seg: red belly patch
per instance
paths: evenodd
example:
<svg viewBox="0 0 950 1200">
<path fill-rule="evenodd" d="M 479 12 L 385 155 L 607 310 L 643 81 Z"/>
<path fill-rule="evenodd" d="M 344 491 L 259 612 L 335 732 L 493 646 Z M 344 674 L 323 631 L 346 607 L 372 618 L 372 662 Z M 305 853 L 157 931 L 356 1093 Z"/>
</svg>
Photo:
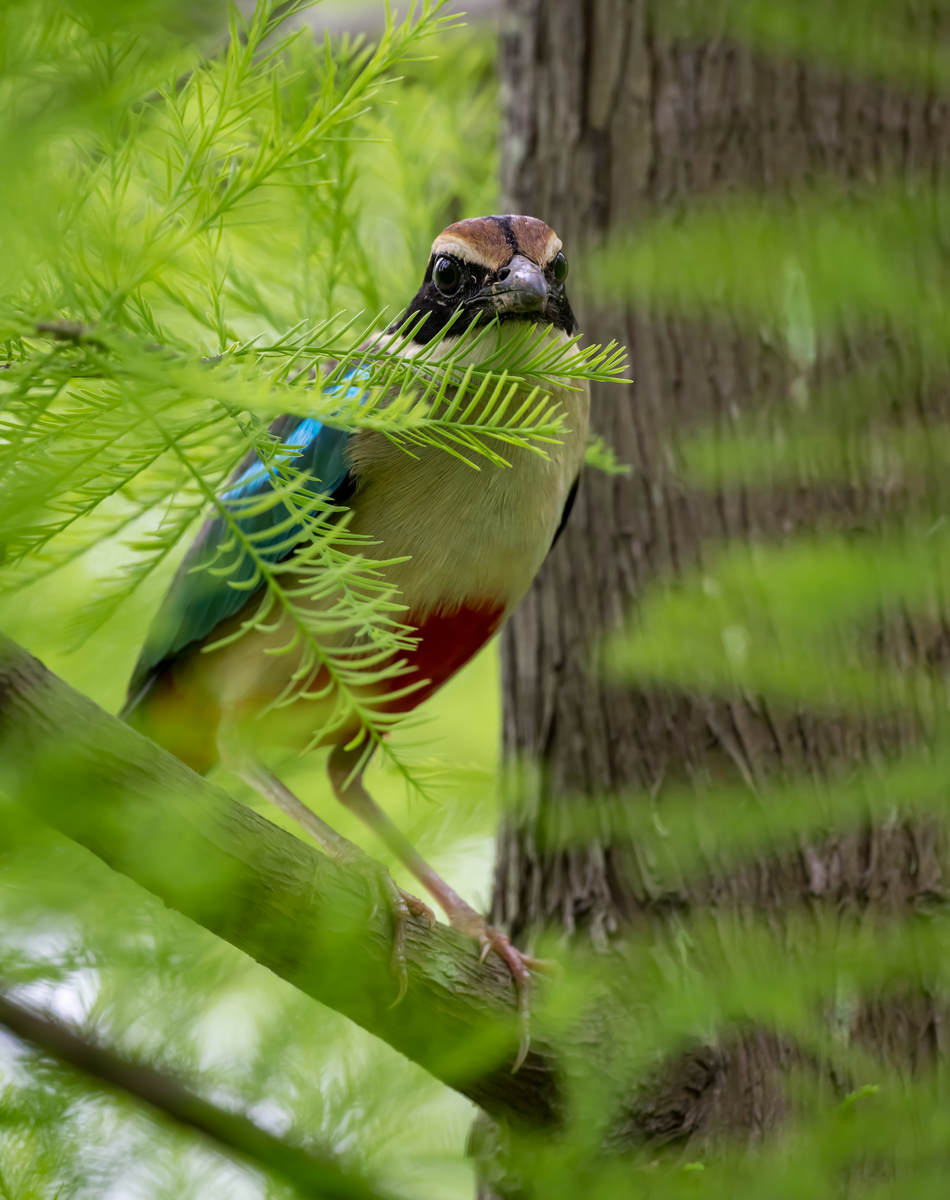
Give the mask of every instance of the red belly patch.
<svg viewBox="0 0 950 1200">
<path fill-rule="evenodd" d="M 404 657 L 409 671 L 397 681 L 393 681 L 395 688 L 409 687 L 418 680 L 426 681 L 407 694 L 386 702 L 381 706 L 388 712 L 408 712 L 429 697 L 474 656 L 498 629 L 504 616 L 504 606 L 487 600 L 483 604 L 465 605 L 449 613 L 433 612 L 420 619 L 410 613 L 405 622 L 416 627 L 419 639 L 417 646 Z"/>
</svg>

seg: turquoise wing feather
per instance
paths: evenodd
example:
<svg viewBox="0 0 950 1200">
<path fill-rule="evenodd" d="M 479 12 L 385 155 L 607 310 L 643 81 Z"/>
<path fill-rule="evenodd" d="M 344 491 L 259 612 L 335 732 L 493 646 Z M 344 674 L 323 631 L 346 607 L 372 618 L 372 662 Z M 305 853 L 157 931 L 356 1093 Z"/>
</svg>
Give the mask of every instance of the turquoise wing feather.
<svg viewBox="0 0 950 1200">
<path fill-rule="evenodd" d="M 249 555 L 234 544 L 232 527 L 220 513 L 206 521 L 181 565 L 151 629 L 131 677 L 123 716 L 128 716 L 170 663 L 188 648 L 211 639 L 218 628 L 263 592 L 263 585 L 253 586 L 257 570 Z M 307 534 L 302 522 L 299 526 L 299 538 L 295 538 L 292 514 L 280 501 L 262 508 L 250 502 L 267 492 L 272 492 L 279 477 L 275 466 L 265 466 L 253 452 L 238 468 L 221 497 L 241 530 L 254 540 L 259 555 L 271 564 L 286 559 Z M 270 428 L 284 448 L 279 459 L 281 468 L 290 467 L 311 477 L 328 499 L 343 503 L 353 491 L 346 453 L 350 433 L 323 425 L 316 419 L 289 415 L 278 418 Z M 226 576 L 206 569 L 224 563 L 229 566 Z"/>
</svg>

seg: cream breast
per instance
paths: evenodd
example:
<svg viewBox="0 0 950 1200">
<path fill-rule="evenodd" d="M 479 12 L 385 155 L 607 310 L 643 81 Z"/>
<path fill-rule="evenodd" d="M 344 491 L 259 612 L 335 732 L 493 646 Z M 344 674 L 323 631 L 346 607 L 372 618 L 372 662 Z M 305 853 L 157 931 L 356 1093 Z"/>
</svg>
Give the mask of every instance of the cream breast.
<svg viewBox="0 0 950 1200">
<path fill-rule="evenodd" d="M 509 611 L 526 591 L 548 551 L 562 515 L 567 496 L 583 461 L 587 435 L 589 394 L 586 384 L 554 391 L 551 401 L 565 414 L 559 442 L 539 444 L 541 453 L 486 439 L 488 445 L 507 460 L 508 466 L 496 465 L 483 456 L 468 454 L 478 469 L 435 447 L 402 447 L 378 433 L 363 430 L 352 440 L 350 458 L 358 483 L 351 528 L 379 542 L 373 553 L 378 558 L 409 556 L 408 561 L 387 568 L 387 575 L 398 587 L 409 610 L 417 616 L 436 609 L 447 610 L 473 598 L 500 601 Z M 564 342 L 567 335 L 553 330 L 547 337 Z M 494 347 L 487 345 L 479 349 L 486 357 Z"/>
</svg>

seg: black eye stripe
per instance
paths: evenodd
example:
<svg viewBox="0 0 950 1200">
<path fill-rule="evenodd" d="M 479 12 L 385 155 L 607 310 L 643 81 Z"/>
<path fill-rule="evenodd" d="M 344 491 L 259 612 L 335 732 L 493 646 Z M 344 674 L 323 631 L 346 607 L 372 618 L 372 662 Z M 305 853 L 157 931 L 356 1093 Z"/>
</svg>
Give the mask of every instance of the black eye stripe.
<svg viewBox="0 0 950 1200">
<path fill-rule="evenodd" d="M 429 260 L 421 287 L 399 320 L 389 327 L 393 333 L 408 319 L 419 316 L 423 318 L 418 324 L 413 335 L 414 344 L 424 345 L 440 333 L 450 321 L 457 321 L 461 310 L 460 330 L 472 322 L 479 325 L 493 322 L 520 319 L 517 314 L 509 317 L 494 310 L 488 286 L 498 275 L 484 264 L 472 262 L 446 252 L 437 251 Z M 558 286 L 549 288 L 549 301 L 542 320 L 571 335 L 577 331 L 577 324 L 564 288 L 553 276 L 554 258 L 544 268 L 546 276 Z M 437 265 L 444 259 L 452 261 L 459 268 L 461 279 L 453 292 L 444 292 L 435 278 Z"/>
</svg>

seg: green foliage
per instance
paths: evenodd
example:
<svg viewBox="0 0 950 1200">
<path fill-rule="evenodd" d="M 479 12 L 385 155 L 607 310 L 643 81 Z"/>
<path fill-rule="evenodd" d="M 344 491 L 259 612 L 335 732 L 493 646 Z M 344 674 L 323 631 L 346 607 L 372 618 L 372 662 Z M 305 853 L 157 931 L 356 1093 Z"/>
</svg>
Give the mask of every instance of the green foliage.
<svg viewBox="0 0 950 1200">
<path fill-rule="evenodd" d="M 855 74 L 913 86 L 946 88 L 950 82 L 950 57 L 937 32 L 941 6 L 930 0 L 836 0 L 835 5 L 819 6 L 808 0 L 784 0 L 779 5 L 765 0 L 662 0 L 653 7 L 664 33 L 728 35 L 767 53 L 800 55 L 811 62 L 844 69 Z"/>
<path fill-rule="evenodd" d="M 796 703 L 821 711 L 901 711 L 935 719 L 943 705 L 941 685 L 926 668 L 889 660 L 873 653 L 873 633 L 877 620 L 900 622 L 908 611 L 937 618 L 950 576 L 950 550 L 944 525 L 903 528 L 889 538 L 849 539 L 834 535 L 784 546 L 739 546 L 719 552 L 709 567 L 680 579 L 675 586 L 647 597 L 633 629 L 608 650 L 608 659 L 618 671 L 721 692 L 763 694 L 787 704 Z"/>
<path fill-rule="evenodd" d="M 886 318 L 931 364 L 945 352 L 948 332 L 945 309 L 939 302 L 947 283 L 947 269 L 941 249 L 945 235 L 946 190 L 921 179 L 842 189 L 831 180 L 820 181 L 781 198 L 738 196 L 728 205 L 698 203 L 686 214 L 669 212 L 651 226 L 650 233 L 613 248 L 599 259 L 599 276 L 612 289 L 676 306 L 695 307 L 714 304 L 768 330 L 799 367 L 809 366 L 813 325 L 827 334 L 857 330 Z"/>
<path fill-rule="evenodd" d="M 416 289 L 434 232 L 452 219 L 495 210 L 495 95 L 491 38 L 455 31 L 430 2 L 387 24 L 372 43 L 287 32 L 294 11 L 262 6 L 246 22 L 219 6 L 77 2 L 6 5 L 0 19 L 0 150 L 16 170 L 0 172 L 4 249 L 0 267 L 0 521 L 3 627 L 108 707 L 117 707 L 146 628 L 199 517 L 247 446 L 271 453 L 267 424 L 278 413 L 300 409 L 388 430 L 406 446 L 435 443 L 480 465 L 514 445 L 542 449 L 559 427 L 543 385 L 572 365 L 601 369 L 571 347 L 556 361 L 529 344 L 469 375 L 463 397 L 471 419 L 449 422 L 437 402 L 462 372 L 435 349 L 410 372 L 379 350 L 359 404 L 342 404 L 306 376 L 311 364 L 352 361 L 363 336 L 395 317 Z M 402 1195 L 466 1195 L 471 1173 L 462 1156 L 471 1106 L 360 1032 L 180 920 L 70 846 L 26 826 L 4 824 L 0 919 L 4 984 L 30 984 L 30 997 L 100 1031 L 106 1040 L 193 1080 L 217 1102 L 244 1108 L 267 1126 L 331 1148 Z M 244 1168 L 4 1038 L 0 1050 L 0 1195 L 100 1197 L 117 1188 L 149 1196 L 286 1196 L 285 1186 Z M 450 688 L 427 730 L 395 730 L 372 771 L 372 789 L 424 853 L 474 901 L 490 867 L 496 666 L 487 655 Z M 327 564 L 380 630 L 394 621 L 367 561 L 356 575 L 341 572 L 337 530 L 327 530 L 306 570 Z M 328 799 L 319 756 L 288 770 L 287 779 L 317 808 Z M 345 814 L 327 810 L 327 817 L 378 857 L 381 849 Z M 62 340 L 36 326 L 65 319 L 82 323 L 86 335 Z M 285 472 L 285 495 L 319 510 L 301 482 Z M 432 801 L 409 804 L 406 774 Z M 470 721 L 473 698 L 486 717 Z"/>
</svg>

